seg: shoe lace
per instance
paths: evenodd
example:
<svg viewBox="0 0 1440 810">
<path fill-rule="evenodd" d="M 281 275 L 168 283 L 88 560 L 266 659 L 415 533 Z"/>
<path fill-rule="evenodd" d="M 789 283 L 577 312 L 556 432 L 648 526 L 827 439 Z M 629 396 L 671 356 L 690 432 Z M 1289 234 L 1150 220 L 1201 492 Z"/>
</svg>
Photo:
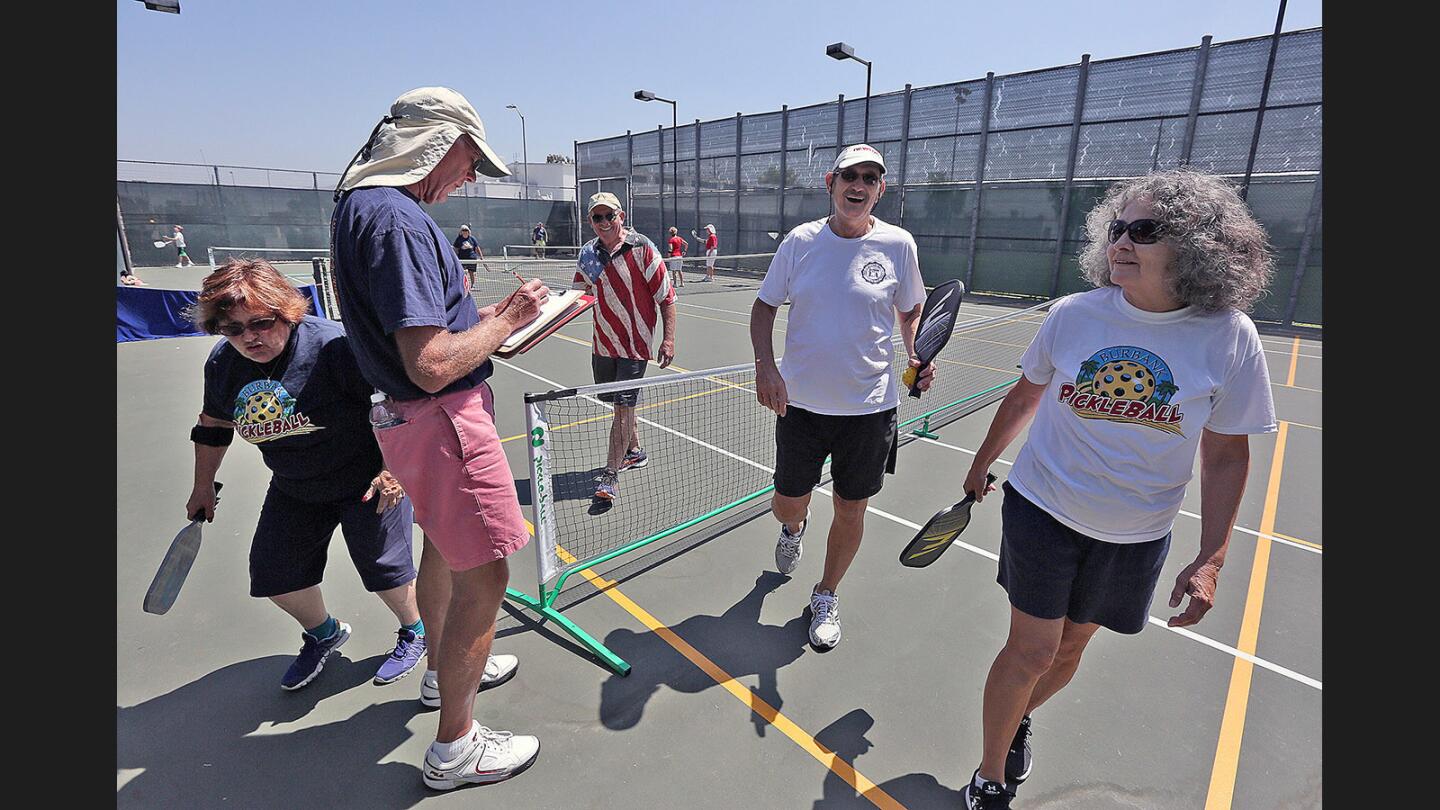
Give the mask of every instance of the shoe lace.
<svg viewBox="0 0 1440 810">
<path fill-rule="evenodd" d="M 812 609 L 817 620 L 822 622 L 829 619 L 834 609 L 834 606 L 837 600 L 835 597 L 812 599 Z"/>
<path fill-rule="evenodd" d="M 482 725 L 478 730 L 479 737 L 488 743 L 501 744 L 506 743 L 514 734 L 508 731 L 496 731 Z"/>
<path fill-rule="evenodd" d="M 399 660 L 405 658 L 414 645 L 413 641 L 407 637 L 407 631 L 403 629 L 397 631 L 398 640 L 389 657 Z"/>
</svg>

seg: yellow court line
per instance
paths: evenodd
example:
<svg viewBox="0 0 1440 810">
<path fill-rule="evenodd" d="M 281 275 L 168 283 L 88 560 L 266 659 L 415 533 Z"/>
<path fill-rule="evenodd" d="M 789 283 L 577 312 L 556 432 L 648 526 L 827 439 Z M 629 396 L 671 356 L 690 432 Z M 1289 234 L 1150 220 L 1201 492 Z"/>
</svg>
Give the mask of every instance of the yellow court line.
<svg viewBox="0 0 1440 810">
<path fill-rule="evenodd" d="M 1292 347 L 1288 377 L 1286 385 L 1293 387 L 1294 385 L 1299 354 L 1300 340 L 1297 336 L 1294 340 Z"/>
<path fill-rule="evenodd" d="M 1234 661 L 1204 810 L 1227 810 L 1231 807 L 1254 666 L 1249 660 L 1237 656 Z M 1273 534 L 1277 509 L 1288 423 L 1280 420 L 1273 456 L 1263 514 L 1260 528 L 1237 648 L 1253 657 L 1256 648 L 1272 542 L 1266 535 Z"/>
<path fill-rule="evenodd" d="M 814 739 L 811 735 L 730 675 L 643 608 L 619 591 L 615 581 L 602 578 L 587 568 L 580 572 L 590 583 L 703 672 L 748 708 L 845 781 L 857 792 L 881 810 L 907 810 L 904 806 L 843 759 Z M 566 550 L 557 546 L 557 555 L 568 565 L 578 561 Z M 533 525 L 526 521 L 527 528 L 533 536 Z"/>
<path fill-rule="evenodd" d="M 1319 550 L 1324 550 L 1321 544 L 1297 538 L 1278 532 L 1272 532 L 1272 536 L 1303 545 Z"/>
</svg>

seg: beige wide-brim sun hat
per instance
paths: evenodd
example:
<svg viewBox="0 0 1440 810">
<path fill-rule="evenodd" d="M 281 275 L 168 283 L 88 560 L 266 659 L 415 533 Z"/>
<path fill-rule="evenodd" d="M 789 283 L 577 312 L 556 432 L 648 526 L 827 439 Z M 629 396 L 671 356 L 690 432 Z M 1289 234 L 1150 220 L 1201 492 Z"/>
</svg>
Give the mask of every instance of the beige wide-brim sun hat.
<svg viewBox="0 0 1440 810">
<path fill-rule="evenodd" d="M 358 161 L 348 168 L 340 185 L 341 192 L 360 187 L 384 186 L 402 187 L 424 180 L 462 135 L 469 135 L 484 155 L 475 165 L 476 173 L 492 177 L 510 176 L 511 171 L 486 142 L 483 123 L 472 105 L 457 91 L 444 87 L 423 87 L 406 92 L 395 100 L 386 119 L 381 123 L 365 149 L 357 157 Z"/>
</svg>

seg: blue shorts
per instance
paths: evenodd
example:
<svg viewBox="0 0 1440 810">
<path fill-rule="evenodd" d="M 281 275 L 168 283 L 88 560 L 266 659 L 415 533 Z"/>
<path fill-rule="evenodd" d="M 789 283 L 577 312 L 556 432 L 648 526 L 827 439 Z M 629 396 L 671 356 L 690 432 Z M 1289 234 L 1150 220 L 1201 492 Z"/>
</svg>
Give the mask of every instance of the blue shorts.
<svg viewBox="0 0 1440 810">
<path fill-rule="evenodd" d="M 270 597 L 289 593 L 320 584 L 327 559 L 327 549 L 337 524 L 341 529 L 352 560 L 367 591 L 377 592 L 397 587 L 415 579 L 412 546 L 413 511 L 408 496 L 382 515 L 375 514 L 376 501 L 360 502 L 363 491 L 344 501 L 323 503 L 304 502 L 279 490 L 272 481 L 263 505 L 250 552 L 251 597 Z"/>
<path fill-rule="evenodd" d="M 1042 619 L 1068 618 L 1074 623 L 1097 623 L 1118 633 L 1137 634 L 1144 628 L 1154 593 L 1170 545 L 1171 533 L 1158 539 L 1139 543 L 1114 543 L 1094 539 L 1069 528 L 1015 490 L 1007 481 L 1003 486 L 1002 534 L 997 581 L 1008 592 L 1010 604 L 1024 613 Z"/>
</svg>

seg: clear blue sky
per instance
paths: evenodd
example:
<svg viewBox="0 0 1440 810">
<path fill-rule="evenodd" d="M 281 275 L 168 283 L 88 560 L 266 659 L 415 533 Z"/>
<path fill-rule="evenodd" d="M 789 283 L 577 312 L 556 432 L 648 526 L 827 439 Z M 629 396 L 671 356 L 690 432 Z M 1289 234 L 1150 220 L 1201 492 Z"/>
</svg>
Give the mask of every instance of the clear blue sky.
<svg viewBox="0 0 1440 810">
<path fill-rule="evenodd" d="M 521 158 L 521 121 L 505 104 L 517 104 L 525 115 L 529 158 L 538 163 L 550 152 L 572 155 L 572 143 L 670 124 L 670 104 L 634 101 L 632 91 L 643 88 L 678 101 L 680 123 L 753 113 L 865 95 L 865 66 L 824 57 L 825 45 L 842 39 L 873 63 L 872 94 L 923 86 L 1076 63 L 1084 52 L 1095 60 L 1197 45 L 1206 33 L 1218 41 L 1271 34 L 1279 0 L 993 0 L 981 3 L 955 0 L 793 2 L 764 0 L 695 3 L 642 0 L 627 2 L 399 0 L 182 0 L 180 16 L 149 11 L 137 0 L 117 0 L 117 158 L 339 171 L 397 95 L 416 86 L 439 84 L 459 89 L 478 109 L 493 147 L 506 159 Z M 1322 25 L 1320 0 L 1290 0 L 1283 25 L 1286 31 Z"/>
</svg>

